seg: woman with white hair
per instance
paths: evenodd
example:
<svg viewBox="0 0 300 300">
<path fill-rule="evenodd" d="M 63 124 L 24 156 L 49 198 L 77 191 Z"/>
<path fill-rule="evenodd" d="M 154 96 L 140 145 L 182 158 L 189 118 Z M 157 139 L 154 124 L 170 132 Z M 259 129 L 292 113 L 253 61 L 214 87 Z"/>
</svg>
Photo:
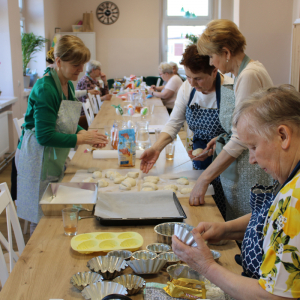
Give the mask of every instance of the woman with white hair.
<svg viewBox="0 0 300 300">
<path fill-rule="evenodd" d="M 172 111 L 177 95 L 177 93 L 183 82 L 179 76 L 173 73 L 173 67 L 168 63 L 161 63 L 158 68 L 160 77 L 166 82 L 166 84 L 161 92 L 157 91 L 152 86 L 149 90 L 149 93 L 156 97 L 161 98 L 168 111 L 169 115 Z"/>
</svg>

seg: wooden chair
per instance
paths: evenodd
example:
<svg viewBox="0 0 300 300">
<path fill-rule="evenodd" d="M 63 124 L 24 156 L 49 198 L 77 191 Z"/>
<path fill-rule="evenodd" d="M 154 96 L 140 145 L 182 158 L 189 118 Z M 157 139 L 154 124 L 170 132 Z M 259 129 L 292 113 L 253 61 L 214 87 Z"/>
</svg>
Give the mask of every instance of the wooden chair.
<svg viewBox="0 0 300 300">
<path fill-rule="evenodd" d="M 100 111 L 99 110 L 96 98 L 95 96 L 90 94 L 91 93 L 88 93 L 88 97 L 93 110 L 93 113 L 96 114 Z"/>
<path fill-rule="evenodd" d="M 6 183 L 0 183 L 0 215 L 6 209 L 7 231 L 8 239 L 6 239 L 0 231 L 0 243 L 4 246 L 8 253 L 4 255 L 0 244 L 0 279 L 2 286 L 4 285 L 16 262 L 23 251 L 25 247 L 25 244 L 20 225 L 14 205 L 8 187 Z M 13 241 L 12 228 L 17 243 L 18 253 L 13 250 Z M 9 260 L 9 267 L 6 265 L 5 256 L 8 256 Z"/>
<path fill-rule="evenodd" d="M 87 99 L 85 100 L 87 101 L 82 103 L 83 107 L 87 120 L 88 125 L 89 127 L 94 119 L 94 115 L 89 99 Z"/>
</svg>

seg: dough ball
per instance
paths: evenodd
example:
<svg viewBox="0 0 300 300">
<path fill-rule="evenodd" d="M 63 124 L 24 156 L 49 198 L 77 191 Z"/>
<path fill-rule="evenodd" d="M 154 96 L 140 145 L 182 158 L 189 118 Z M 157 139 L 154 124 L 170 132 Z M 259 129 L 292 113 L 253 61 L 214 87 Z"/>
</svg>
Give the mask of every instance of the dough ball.
<svg viewBox="0 0 300 300">
<path fill-rule="evenodd" d="M 188 194 L 194 189 L 192 188 L 182 188 L 180 192 L 182 193 L 180 194 Z"/>
<path fill-rule="evenodd" d="M 91 177 L 89 177 L 83 180 L 82 181 L 82 182 L 93 183 L 94 183 L 94 179 Z"/>
<path fill-rule="evenodd" d="M 170 190 L 174 192 L 176 194 L 177 191 L 174 189 L 170 187 L 168 188 L 164 188 L 164 190 Z"/>
<path fill-rule="evenodd" d="M 107 178 L 111 178 L 110 177 L 112 173 L 113 175 L 114 171 L 109 170 L 107 171 L 106 172 L 105 177 Z"/>
<path fill-rule="evenodd" d="M 132 187 L 136 186 L 136 180 L 133 178 L 132 178 L 129 177 L 125 179 L 122 183 L 123 185 L 125 181 L 125 185 L 127 185 L 127 181 L 131 186 Z"/>
<path fill-rule="evenodd" d="M 100 171 L 96 171 L 92 173 L 94 174 L 91 176 L 95 179 L 100 178 L 102 177 L 102 173 Z"/>
<path fill-rule="evenodd" d="M 112 174 L 111 172 L 110 179 L 113 180 L 117 177 L 122 177 L 122 175 L 118 172 L 113 172 Z"/>
<path fill-rule="evenodd" d="M 179 178 L 178 180 L 177 178 L 177 183 L 183 185 L 188 185 L 189 183 L 188 179 L 184 178 Z"/>
<path fill-rule="evenodd" d="M 144 181 L 147 182 L 151 182 L 157 184 L 159 180 L 160 180 L 158 176 L 146 176 L 145 178 L 144 176 Z"/>
<path fill-rule="evenodd" d="M 100 179 L 99 181 L 98 179 L 98 187 L 103 188 L 101 187 L 106 187 L 110 184 L 104 179 Z"/>
<path fill-rule="evenodd" d="M 166 185 L 164 188 L 164 190 L 167 190 L 172 189 L 176 191 L 178 190 L 178 187 L 177 186 L 173 184 L 168 184 L 170 185 Z"/>
<path fill-rule="evenodd" d="M 139 174 L 139 172 L 128 172 L 127 175 L 128 177 L 133 178 L 138 178 Z"/>
<path fill-rule="evenodd" d="M 142 188 L 141 192 L 142 191 L 156 191 L 151 187 L 146 187 Z"/>
<path fill-rule="evenodd" d="M 114 178 L 114 182 L 115 184 L 119 184 L 124 180 L 127 178 L 124 176 L 119 176 Z"/>
<path fill-rule="evenodd" d="M 203 151 L 205 149 L 199 148 L 197 149 L 196 149 L 192 151 L 192 155 L 195 156 L 200 155 Z"/>
<path fill-rule="evenodd" d="M 121 184 L 119 186 L 120 191 L 121 190 L 131 190 L 131 187 Z"/>
<path fill-rule="evenodd" d="M 154 190 L 158 190 L 158 188 L 156 184 L 151 182 L 146 182 L 142 184 L 143 189 L 145 187 L 150 187 L 154 189 Z"/>
</svg>

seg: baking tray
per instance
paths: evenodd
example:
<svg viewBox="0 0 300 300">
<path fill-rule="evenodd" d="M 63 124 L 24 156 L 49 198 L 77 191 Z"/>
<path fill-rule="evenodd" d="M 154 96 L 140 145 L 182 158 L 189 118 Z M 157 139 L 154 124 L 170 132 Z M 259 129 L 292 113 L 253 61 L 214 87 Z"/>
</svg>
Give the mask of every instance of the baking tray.
<svg viewBox="0 0 300 300">
<path fill-rule="evenodd" d="M 110 218 L 102 217 L 98 216 L 97 219 L 100 223 L 101 225 L 108 226 L 121 226 L 125 225 L 127 226 L 148 225 L 155 225 L 166 222 L 182 222 L 183 220 L 187 218 L 187 217 L 175 193 L 172 192 L 173 200 L 176 208 L 178 212 L 179 216 L 170 217 L 170 216 L 166 217 L 162 217 L 140 218 Z M 153 194 L 155 196 L 155 192 L 148 192 Z"/>
<path fill-rule="evenodd" d="M 98 186 L 94 183 L 67 183 L 49 183 L 40 201 L 41 208 L 45 216 L 62 216 L 62 209 L 75 206 L 80 208 L 80 216 L 88 216 L 93 215 L 94 208 L 97 198 Z M 82 194 L 84 197 L 79 200 L 73 201 L 69 197 L 65 197 L 64 201 L 54 203 L 55 196 L 60 187 L 64 187 L 65 191 L 70 188 L 76 188 L 75 192 L 78 189 L 82 190 Z M 84 190 L 88 191 L 85 196 Z"/>
</svg>

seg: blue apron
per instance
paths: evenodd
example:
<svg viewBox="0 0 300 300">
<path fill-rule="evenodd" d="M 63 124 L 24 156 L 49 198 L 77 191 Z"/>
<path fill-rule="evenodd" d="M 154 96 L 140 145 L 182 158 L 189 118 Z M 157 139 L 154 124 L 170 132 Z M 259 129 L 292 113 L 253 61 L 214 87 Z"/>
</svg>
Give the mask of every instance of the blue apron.
<svg viewBox="0 0 300 300">
<path fill-rule="evenodd" d="M 221 94 L 220 90 L 221 82 L 220 74 L 217 72 L 216 83 L 216 87 L 217 109 L 207 108 L 202 108 L 197 104 L 190 105 L 193 99 L 196 92 L 195 88 L 192 90 L 186 110 L 186 120 L 190 130 L 192 130 L 194 134 L 193 139 L 193 149 L 202 148 L 202 149 L 206 148 L 208 142 L 219 135 L 225 133 L 225 131 L 221 125 L 219 118 L 219 110 L 220 106 Z M 225 218 L 226 203 L 225 198 L 219 176 L 210 183 L 214 186 L 215 194 L 213 197 L 223 217 Z M 205 161 L 193 161 L 193 165 L 196 170 L 204 170 L 210 165 L 212 161 L 212 157 L 208 157 Z"/>
</svg>

